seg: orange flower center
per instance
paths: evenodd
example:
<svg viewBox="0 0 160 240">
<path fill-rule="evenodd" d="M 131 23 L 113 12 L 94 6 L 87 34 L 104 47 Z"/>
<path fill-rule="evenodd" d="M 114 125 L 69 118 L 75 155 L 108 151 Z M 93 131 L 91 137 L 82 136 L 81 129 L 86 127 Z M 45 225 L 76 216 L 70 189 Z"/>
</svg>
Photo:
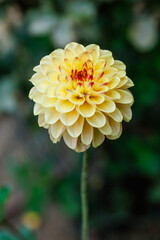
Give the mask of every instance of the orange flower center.
<svg viewBox="0 0 160 240">
<path fill-rule="evenodd" d="M 93 76 L 93 65 L 91 60 L 89 60 L 83 64 L 82 69 L 83 70 L 78 71 L 77 69 L 73 70 L 72 68 L 71 73 L 71 75 L 70 76 L 72 80 L 77 82 L 77 85 L 81 86 L 85 83 L 84 82 L 88 81 L 90 86 L 93 86 L 94 85 Z"/>
</svg>

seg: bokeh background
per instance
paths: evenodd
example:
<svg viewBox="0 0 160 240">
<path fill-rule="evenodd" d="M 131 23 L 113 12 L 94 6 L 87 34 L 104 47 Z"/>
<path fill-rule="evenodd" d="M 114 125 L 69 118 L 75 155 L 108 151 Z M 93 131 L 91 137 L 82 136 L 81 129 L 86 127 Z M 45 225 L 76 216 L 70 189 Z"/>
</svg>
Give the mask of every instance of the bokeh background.
<svg viewBox="0 0 160 240">
<path fill-rule="evenodd" d="M 124 61 L 127 66 L 127 75 L 134 81 L 135 86 L 132 90 L 135 100 L 133 107 L 133 118 L 131 122 L 123 125 L 124 129 L 120 139 L 113 141 L 106 140 L 97 150 L 90 148 L 89 177 L 90 240 L 160 240 L 160 109 L 159 85 L 160 77 L 160 4 L 159 0 L 96 0 L 92 1 L 68 0 L 0 0 L 0 221 L 0 240 L 19 240 L 24 239 L 37 240 L 80 240 L 80 175 L 82 154 L 75 153 L 65 146 L 63 142 L 53 145 L 50 140 L 46 130 L 38 127 L 37 120 L 32 114 L 33 104 L 28 98 L 28 94 L 31 84 L 28 80 L 33 74 L 32 68 L 38 64 L 41 58 L 57 48 L 63 48 L 68 42 L 76 41 L 85 45 L 92 43 L 99 44 L 102 49 L 108 49 L 112 51 L 115 58 Z"/>
</svg>

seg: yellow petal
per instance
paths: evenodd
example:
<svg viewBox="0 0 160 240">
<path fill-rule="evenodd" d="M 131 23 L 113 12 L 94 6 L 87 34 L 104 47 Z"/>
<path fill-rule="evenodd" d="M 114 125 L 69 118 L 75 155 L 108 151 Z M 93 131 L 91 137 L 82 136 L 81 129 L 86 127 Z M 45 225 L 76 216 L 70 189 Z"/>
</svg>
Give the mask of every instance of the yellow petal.
<svg viewBox="0 0 160 240">
<path fill-rule="evenodd" d="M 79 58 L 82 64 L 86 62 L 87 60 L 91 60 L 92 62 L 92 57 L 90 53 L 86 51 L 87 52 L 83 52 L 80 56 Z"/>
<path fill-rule="evenodd" d="M 63 63 L 64 65 L 64 61 L 63 57 L 52 57 L 52 69 L 51 69 L 46 72 L 53 70 L 53 69 L 56 70 L 60 71 L 60 67 Z"/>
<path fill-rule="evenodd" d="M 73 104 L 78 105 L 80 105 L 84 103 L 85 99 L 82 95 L 81 97 L 79 93 L 72 93 L 69 95 L 69 99 Z"/>
<path fill-rule="evenodd" d="M 39 92 L 45 93 L 45 92 L 47 88 L 50 84 L 50 82 L 48 82 L 45 78 L 43 79 L 39 79 L 33 78 L 35 79 L 31 79 L 31 82 L 35 85 Z"/>
<path fill-rule="evenodd" d="M 36 85 L 37 83 L 45 78 L 45 75 L 40 71 L 38 72 L 37 72 L 34 74 L 30 80 L 32 83 Z"/>
<path fill-rule="evenodd" d="M 92 89 L 93 89 L 94 92 L 95 90 L 95 94 L 102 94 L 107 92 L 108 90 L 108 86 L 102 85 L 97 83 L 97 84 L 94 85 Z"/>
<path fill-rule="evenodd" d="M 81 63 L 79 58 L 77 57 L 75 57 L 73 61 L 73 69 L 76 70 L 74 69 L 80 70 L 80 68 L 82 65 L 82 63 Z"/>
<path fill-rule="evenodd" d="M 128 122 L 131 120 L 132 116 L 132 112 L 130 106 L 127 104 L 117 104 L 118 109 L 120 110 L 122 114 L 125 121 Z"/>
<path fill-rule="evenodd" d="M 108 66 L 112 66 L 114 63 L 114 58 L 111 56 L 107 58 L 106 61 L 106 62 Z"/>
<path fill-rule="evenodd" d="M 43 93 L 39 92 L 36 87 L 35 87 L 31 88 L 31 89 L 29 93 L 29 98 L 33 100 L 37 103 L 41 103 L 41 100 L 43 96 Z"/>
<path fill-rule="evenodd" d="M 34 112 L 33 110 L 34 114 L 35 115 L 39 115 L 39 114 L 44 112 L 44 108 L 41 104 L 35 103 L 34 106 Z"/>
<path fill-rule="evenodd" d="M 126 71 L 118 71 L 118 74 L 117 72 L 116 77 L 122 78 L 123 77 L 126 75 Z"/>
<path fill-rule="evenodd" d="M 103 101 L 104 103 L 105 97 L 102 95 L 97 94 L 93 94 L 91 95 L 86 97 L 86 101 L 91 104 L 101 104 Z"/>
<path fill-rule="evenodd" d="M 71 112 L 74 108 L 76 106 L 68 100 L 63 100 L 59 99 L 56 103 L 56 106 L 55 104 L 57 111 L 59 111 L 61 113 Z"/>
<path fill-rule="evenodd" d="M 121 123 L 120 123 L 116 121 L 111 118 L 109 118 L 109 123 L 112 130 L 112 131 L 111 135 L 114 136 L 116 136 L 119 132 Z"/>
<path fill-rule="evenodd" d="M 98 60 L 100 53 L 100 47 L 98 45 L 94 44 L 89 44 L 91 45 L 86 46 L 86 51 L 87 49 L 88 53 L 89 51 L 92 56 L 93 61 L 96 62 Z"/>
<path fill-rule="evenodd" d="M 124 84 L 122 88 L 124 89 L 129 88 L 134 86 L 134 84 L 130 78 L 128 78 L 128 81 L 125 85 Z"/>
<path fill-rule="evenodd" d="M 57 98 L 49 98 L 45 95 L 43 95 L 41 102 L 41 104 L 45 107 L 51 107 L 55 106 L 55 104 L 57 100 Z"/>
<path fill-rule="evenodd" d="M 93 138 L 93 142 L 92 143 L 93 147 L 95 148 L 101 145 L 105 139 L 105 136 L 96 128 L 94 128 Z"/>
<path fill-rule="evenodd" d="M 46 120 L 45 122 L 44 114 L 40 114 L 39 116 L 38 114 L 38 123 L 39 127 L 42 127 L 46 125 Z"/>
<path fill-rule="evenodd" d="M 106 121 L 105 125 L 101 128 L 99 128 L 99 130 L 102 134 L 106 135 L 110 135 L 112 133 L 112 129 L 109 123 L 108 117 L 106 117 Z"/>
<path fill-rule="evenodd" d="M 126 69 L 126 67 L 124 63 L 118 60 L 115 60 L 114 63 L 114 65 L 112 65 L 120 71 L 125 71 Z"/>
<path fill-rule="evenodd" d="M 91 145 L 86 145 L 82 143 L 80 135 L 77 142 L 77 145 L 75 149 L 73 149 L 77 152 L 83 152 L 87 150 L 90 146 Z"/>
<path fill-rule="evenodd" d="M 53 67 L 53 65 L 51 61 L 47 61 L 49 62 L 42 63 L 40 64 L 41 70 L 43 73 L 44 74 L 45 74 L 50 71 L 52 71 Z"/>
<path fill-rule="evenodd" d="M 57 57 L 63 57 L 64 53 L 64 50 L 62 49 L 57 49 L 53 51 L 52 51 L 50 55 L 52 57 L 50 58 Z"/>
<path fill-rule="evenodd" d="M 65 47 L 65 49 L 69 49 L 74 50 L 78 45 L 79 44 L 75 42 L 72 42 L 68 43 Z"/>
<path fill-rule="evenodd" d="M 95 48 L 91 51 L 90 52 L 90 53 L 92 57 L 92 61 L 95 62 L 98 60 L 99 56 L 99 48 L 97 48 L 99 47 Z"/>
<path fill-rule="evenodd" d="M 125 77 L 121 78 L 119 84 L 118 83 L 117 88 L 119 88 L 126 84 L 128 81 L 128 77 L 127 76 L 123 76 Z"/>
<path fill-rule="evenodd" d="M 56 123 L 51 125 L 50 128 L 51 133 L 53 137 L 53 138 L 58 139 L 63 133 L 66 127 L 62 124 L 60 120 L 59 119 Z"/>
<path fill-rule="evenodd" d="M 94 68 L 95 73 L 98 74 L 99 70 L 101 70 L 101 73 L 103 71 L 106 64 L 106 63 L 105 59 L 97 59 L 99 60 L 95 63 Z M 98 71 L 98 72 L 97 73 L 97 71 Z"/>
<path fill-rule="evenodd" d="M 58 113 L 54 107 L 53 108 L 49 108 L 45 110 L 45 119 L 46 123 L 51 124 L 53 124 L 58 121 L 60 116 L 59 111 Z"/>
<path fill-rule="evenodd" d="M 107 91 L 106 94 L 107 97 L 113 100 L 118 99 L 120 99 L 121 95 L 120 94 L 117 90 L 112 90 L 114 89 Z"/>
<path fill-rule="evenodd" d="M 71 69 L 72 67 L 72 62 L 74 61 L 70 61 L 68 58 L 64 58 L 65 65 Z"/>
<path fill-rule="evenodd" d="M 62 84 L 58 85 L 55 89 L 55 96 L 60 99 L 67 99 L 68 91 L 67 93 L 66 87 Z"/>
<path fill-rule="evenodd" d="M 75 52 L 77 57 L 79 57 L 84 51 L 85 53 L 85 47 L 83 45 L 79 44 L 75 47 Z"/>
<path fill-rule="evenodd" d="M 48 81 L 52 83 L 58 80 L 58 76 L 59 74 L 58 70 L 56 71 L 52 71 L 54 70 L 47 72 L 46 75 Z"/>
<path fill-rule="evenodd" d="M 41 72 L 41 70 L 40 65 L 38 65 L 34 67 L 33 70 L 33 71 L 37 72 Z"/>
<path fill-rule="evenodd" d="M 88 52 L 92 52 L 92 50 L 97 49 L 99 52 L 100 48 L 98 45 L 94 44 L 90 44 L 86 46 L 86 49 Z"/>
<path fill-rule="evenodd" d="M 64 141 L 69 148 L 74 149 L 76 148 L 77 144 L 77 138 L 74 138 L 69 135 L 67 131 L 65 131 L 63 135 L 63 137 Z"/>
<path fill-rule="evenodd" d="M 90 117 L 94 115 L 96 109 L 95 105 L 92 105 L 87 102 L 84 102 L 83 104 L 78 107 L 79 113 L 84 117 Z"/>
<path fill-rule="evenodd" d="M 109 116 L 115 120 L 117 122 L 122 122 L 123 118 L 123 117 L 120 111 L 116 108 L 114 112 L 110 113 L 108 113 L 108 117 Z"/>
<path fill-rule="evenodd" d="M 102 112 L 98 111 L 96 111 L 94 115 L 92 117 L 88 117 L 87 120 L 90 125 L 94 127 L 99 128 L 104 126 L 106 122 L 106 119 Z"/>
<path fill-rule="evenodd" d="M 64 58 L 68 59 L 69 61 L 73 61 L 74 57 L 75 59 L 75 55 L 74 52 L 70 49 L 68 48 L 64 50 Z"/>
<path fill-rule="evenodd" d="M 81 136 L 81 140 L 83 144 L 88 145 L 92 142 L 93 136 L 93 127 L 89 124 L 88 123 L 86 120 L 83 127 L 83 130 Z"/>
<path fill-rule="evenodd" d="M 48 132 L 51 140 L 54 144 L 55 143 L 60 142 L 62 135 L 60 135 L 60 137 L 56 139 L 52 136 L 51 129 L 49 126 Z"/>
<path fill-rule="evenodd" d="M 118 86 L 120 82 L 120 78 L 116 77 L 115 77 L 110 81 L 109 81 L 107 85 L 109 89 L 112 89 Z"/>
<path fill-rule="evenodd" d="M 110 100 L 107 100 L 107 99 L 101 104 L 97 105 L 97 108 L 102 111 L 107 113 L 111 113 L 111 112 L 115 111 L 116 106 L 114 102 Z"/>
<path fill-rule="evenodd" d="M 46 96 L 50 98 L 56 97 L 55 96 L 55 90 L 56 88 L 59 84 L 59 82 L 55 82 L 51 84 L 51 86 L 50 84 L 46 90 Z"/>
<path fill-rule="evenodd" d="M 119 138 L 122 133 L 122 124 L 120 123 L 115 123 L 117 122 L 111 123 L 110 121 L 110 125 L 112 126 L 112 134 L 107 136 L 107 138 L 111 140 L 115 140 L 115 139 Z"/>
<path fill-rule="evenodd" d="M 111 56 L 112 56 L 112 52 L 107 50 L 104 50 L 100 49 L 100 58 L 106 59 Z"/>
<path fill-rule="evenodd" d="M 66 126 L 70 126 L 74 124 L 77 120 L 79 116 L 79 114 L 76 109 L 72 110 L 71 112 L 63 113 L 60 114 L 60 118 L 62 123 Z"/>
<path fill-rule="evenodd" d="M 130 91 L 126 89 L 127 90 L 118 89 L 117 90 L 120 95 L 120 99 L 116 99 L 115 102 L 119 103 L 128 104 L 132 102 L 133 100 L 133 96 Z"/>
<path fill-rule="evenodd" d="M 79 136 L 82 132 L 84 122 L 84 118 L 80 115 L 76 122 L 71 126 L 67 127 L 67 132 L 68 130 L 69 135 L 75 138 Z"/>
</svg>

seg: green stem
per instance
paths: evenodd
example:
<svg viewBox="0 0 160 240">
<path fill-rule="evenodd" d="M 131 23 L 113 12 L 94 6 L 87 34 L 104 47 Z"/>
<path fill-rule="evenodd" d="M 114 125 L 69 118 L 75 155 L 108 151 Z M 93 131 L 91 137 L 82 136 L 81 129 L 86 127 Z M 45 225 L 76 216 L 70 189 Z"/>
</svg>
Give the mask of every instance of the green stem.
<svg viewBox="0 0 160 240">
<path fill-rule="evenodd" d="M 82 235 L 81 240 L 88 240 L 88 211 L 87 194 L 87 179 L 88 163 L 88 151 L 85 151 L 83 157 L 82 176 L 81 174 L 81 196 L 82 212 Z"/>
</svg>

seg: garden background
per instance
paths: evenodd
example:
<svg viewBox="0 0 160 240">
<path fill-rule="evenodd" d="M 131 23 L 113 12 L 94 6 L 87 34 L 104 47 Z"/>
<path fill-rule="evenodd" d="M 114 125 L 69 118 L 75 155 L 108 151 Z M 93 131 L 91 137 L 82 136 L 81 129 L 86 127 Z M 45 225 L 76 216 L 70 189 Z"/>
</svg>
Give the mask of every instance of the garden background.
<svg viewBox="0 0 160 240">
<path fill-rule="evenodd" d="M 69 149 L 64 143 L 52 144 L 46 130 L 38 127 L 37 118 L 33 116 L 33 102 L 28 99 L 28 94 L 31 87 L 29 80 L 33 73 L 32 68 L 38 64 L 41 58 L 57 48 L 63 48 L 68 42 L 76 41 L 85 45 L 96 42 L 103 49 L 111 50 L 115 59 L 122 60 L 127 66 L 127 75 L 135 82 L 135 87 L 131 89 L 135 99 L 133 107 L 133 118 L 130 123 L 123 123 L 123 133 L 119 140 L 112 141 L 106 140 L 98 149 L 91 148 L 89 152 L 90 157 L 89 166 L 89 189 L 90 240 L 160 240 L 160 234 L 160 109 L 159 105 L 160 99 L 159 91 L 160 71 L 160 4 L 158 0 L 95 0 L 91 1 L 65 0 L 0 0 L 0 222 L 0 240 L 19 240 L 23 239 L 37 240 L 78 240 L 80 235 L 80 178 L 82 154 L 78 154 Z"/>
</svg>

